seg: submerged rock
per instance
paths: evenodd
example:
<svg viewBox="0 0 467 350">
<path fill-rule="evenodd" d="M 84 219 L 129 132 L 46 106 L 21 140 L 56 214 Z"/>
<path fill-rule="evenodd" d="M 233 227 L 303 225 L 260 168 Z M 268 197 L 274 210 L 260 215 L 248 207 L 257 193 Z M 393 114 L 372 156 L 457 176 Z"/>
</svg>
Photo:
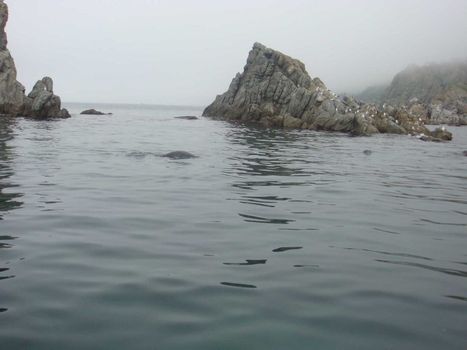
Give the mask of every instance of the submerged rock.
<svg viewBox="0 0 467 350">
<path fill-rule="evenodd" d="M 53 82 L 51 78 L 45 77 L 36 83 L 32 91 L 26 96 L 24 86 L 17 81 L 17 73 L 14 61 L 7 47 L 7 37 L 5 29 L 8 19 L 8 7 L 3 0 L 0 0 L 0 114 L 10 116 L 21 116 L 37 118 L 66 118 L 70 116 L 66 109 L 61 109 L 61 98 L 53 93 Z"/>
<path fill-rule="evenodd" d="M 164 157 L 172 159 L 187 159 L 196 158 L 196 156 L 188 152 L 184 151 L 174 151 L 163 155 L 162 157 Z"/>
<path fill-rule="evenodd" d="M 90 109 L 83 111 L 79 114 L 84 115 L 111 115 L 111 113 L 106 113 L 93 109 Z"/>
<path fill-rule="evenodd" d="M 177 116 L 179 117 L 175 117 L 175 119 L 190 120 L 198 120 L 199 118 L 195 116 Z"/>
<path fill-rule="evenodd" d="M 227 92 L 216 97 L 215 101 L 205 109 L 202 115 L 218 119 L 260 124 L 266 127 L 276 127 L 346 132 L 355 135 L 368 135 L 378 133 L 415 134 L 429 134 L 429 130 L 424 127 L 422 120 L 413 116 L 405 109 L 399 109 L 386 106 L 379 108 L 375 105 L 365 104 L 350 97 L 339 97 L 327 88 L 319 78 L 311 78 L 307 72 L 303 63 L 284 54 L 266 47 L 256 42 L 249 54 L 243 73 L 239 74 L 233 79 Z"/>
</svg>

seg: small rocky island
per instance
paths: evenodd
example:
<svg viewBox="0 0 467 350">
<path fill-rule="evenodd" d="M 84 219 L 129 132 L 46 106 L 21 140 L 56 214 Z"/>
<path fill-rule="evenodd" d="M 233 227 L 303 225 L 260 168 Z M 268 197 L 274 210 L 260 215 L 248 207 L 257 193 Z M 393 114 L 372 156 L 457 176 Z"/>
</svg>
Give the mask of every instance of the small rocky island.
<svg viewBox="0 0 467 350">
<path fill-rule="evenodd" d="M 243 74 L 238 73 L 231 83 L 227 92 L 216 97 L 215 101 L 204 110 L 203 115 L 211 118 L 257 124 L 267 127 L 278 127 L 343 132 L 355 135 L 369 135 L 377 133 L 407 134 L 420 136 L 427 140 L 449 140 L 453 137 L 449 132 L 440 129 L 435 133 L 430 132 L 424 125 L 423 120 L 403 107 L 393 107 L 387 104 L 380 107 L 374 104 L 366 104 L 348 96 L 340 97 L 328 89 L 319 78 L 311 78 L 307 72 L 303 63 L 284 54 L 266 47 L 256 42 L 249 54 Z"/>
<path fill-rule="evenodd" d="M 51 78 L 45 77 L 37 82 L 30 93 L 26 96 L 24 86 L 16 80 L 17 73 L 14 61 L 7 47 L 7 37 L 5 29 L 8 19 L 8 7 L 3 0 L 0 0 L 0 115 L 7 116 L 21 116 L 41 119 L 50 118 L 66 118 L 71 116 L 66 109 L 61 109 L 61 98 L 53 93 L 53 82 Z"/>
<path fill-rule="evenodd" d="M 89 110 L 85 110 L 80 113 L 82 115 L 112 115 L 112 113 L 106 113 L 99 111 L 95 109 L 87 109 Z"/>
</svg>

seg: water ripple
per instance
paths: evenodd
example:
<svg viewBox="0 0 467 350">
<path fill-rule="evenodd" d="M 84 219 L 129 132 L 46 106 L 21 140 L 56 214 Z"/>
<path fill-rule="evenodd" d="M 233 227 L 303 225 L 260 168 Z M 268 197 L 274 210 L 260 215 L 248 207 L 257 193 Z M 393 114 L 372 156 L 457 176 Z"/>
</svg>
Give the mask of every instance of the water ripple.
<svg viewBox="0 0 467 350">
<path fill-rule="evenodd" d="M 402 261 L 393 261 L 387 260 L 375 259 L 375 261 L 384 263 L 407 266 L 416 267 L 428 270 L 439 272 L 450 275 L 462 277 L 467 277 L 467 271 L 461 270 L 444 268 L 428 265 L 410 262 Z"/>
<path fill-rule="evenodd" d="M 2 348 L 151 349 L 195 349 L 352 349 L 409 348 L 429 350 L 465 348 L 466 300 L 466 164 L 459 156 L 459 149 L 467 149 L 467 128 L 454 128 L 454 142 L 438 144 L 423 143 L 411 137 L 392 135 L 353 138 L 345 135 L 304 131 L 265 130 L 201 118 L 195 123 L 177 122 L 173 116 L 201 114 L 201 110 L 143 106 L 96 106 L 68 105 L 73 115 L 92 106 L 114 112 L 113 118 L 73 118 L 53 122 L 0 118 L 0 311 Z M 187 163 L 169 162 L 155 157 L 175 149 L 183 149 L 203 157 Z"/>
</svg>

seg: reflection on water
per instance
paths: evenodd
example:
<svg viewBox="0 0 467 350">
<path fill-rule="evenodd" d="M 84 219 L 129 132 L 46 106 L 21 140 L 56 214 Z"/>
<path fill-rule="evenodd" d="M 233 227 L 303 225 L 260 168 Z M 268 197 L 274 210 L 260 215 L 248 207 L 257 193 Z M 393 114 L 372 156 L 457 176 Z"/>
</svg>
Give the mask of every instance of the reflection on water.
<svg viewBox="0 0 467 350">
<path fill-rule="evenodd" d="M 266 264 L 267 260 L 268 259 L 260 259 L 256 260 L 252 259 L 247 259 L 246 262 L 242 263 L 224 263 L 224 265 L 237 266 L 245 266 L 258 265 L 262 265 Z"/>
<path fill-rule="evenodd" d="M 319 156 L 313 156 L 315 147 L 309 136 L 301 132 L 277 130 L 272 129 L 268 130 L 252 128 L 240 128 L 231 128 L 225 138 L 236 150 L 235 154 L 228 159 L 229 163 L 224 173 L 234 179 L 232 183 L 233 191 L 238 197 L 230 199 L 246 205 L 244 211 L 237 213 L 247 223 L 285 225 L 289 225 L 297 221 L 293 216 L 305 212 L 293 209 L 295 203 L 311 203 L 311 201 L 300 197 L 281 196 L 280 193 L 290 193 L 290 188 L 312 186 L 323 181 L 323 168 L 319 171 L 312 169 L 319 166 L 323 161 Z"/>
<path fill-rule="evenodd" d="M 221 285 L 232 287 L 240 288 L 255 289 L 257 288 L 257 286 L 249 284 L 236 283 L 230 282 L 221 282 Z"/>
<path fill-rule="evenodd" d="M 17 208 L 19 208 L 24 204 L 18 199 L 22 197 L 22 194 L 11 190 L 18 186 L 10 182 L 10 179 L 14 174 L 12 163 L 14 159 L 14 149 L 8 144 L 14 138 L 14 131 L 13 129 L 15 125 L 14 120 L 6 119 L 0 117 L 0 221 L 4 219 L 4 215 L 8 212 Z M 8 249 L 13 247 L 13 240 L 17 238 L 7 235 L 0 235 L 0 258 L 3 249 Z M 0 281 L 6 280 L 16 277 L 10 273 L 10 267 L 2 267 L 5 263 L 3 259 L 0 259 Z M 4 307 L 0 307 L 0 314 L 9 310 Z"/>
<path fill-rule="evenodd" d="M 294 221 L 294 220 L 287 219 L 271 218 L 267 218 L 256 216 L 244 214 L 239 213 L 239 216 L 243 217 L 245 222 L 261 223 L 276 224 L 287 224 Z"/>
<path fill-rule="evenodd" d="M 291 250 L 298 250 L 304 248 L 302 247 L 281 247 L 274 249 L 273 252 L 285 252 Z"/>
<path fill-rule="evenodd" d="M 14 138 L 13 126 L 14 128 L 14 121 L 9 119 L 0 118 L 0 220 L 3 220 L 4 213 L 22 206 L 23 202 L 17 200 L 22 197 L 22 194 L 9 190 L 17 186 L 9 181 L 10 177 L 14 174 L 12 164 L 14 157 L 14 149 L 7 143 Z"/>
<path fill-rule="evenodd" d="M 444 273 L 450 275 L 462 277 L 467 277 L 467 271 L 463 270 L 451 269 L 447 268 L 443 268 L 429 265 L 417 263 L 404 261 L 395 261 L 379 259 L 375 259 L 375 261 L 390 264 L 391 264 L 416 267 L 433 271 Z"/>
</svg>

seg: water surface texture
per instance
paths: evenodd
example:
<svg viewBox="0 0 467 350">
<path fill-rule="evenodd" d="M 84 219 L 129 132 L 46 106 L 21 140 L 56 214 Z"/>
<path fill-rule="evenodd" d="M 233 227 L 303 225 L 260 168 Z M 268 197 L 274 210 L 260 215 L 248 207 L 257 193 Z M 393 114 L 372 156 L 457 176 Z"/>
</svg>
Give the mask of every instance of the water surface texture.
<svg viewBox="0 0 467 350">
<path fill-rule="evenodd" d="M 206 119 L 184 120 L 174 116 L 200 115 L 201 109 L 179 107 L 67 105 L 75 115 L 72 119 L 55 121 L 0 120 L 0 349 L 317 349 L 424 349 L 467 349 L 467 158 L 461 152 L 467 149 L 467 128 L 453 128 L 453 143 L 425 143 L 408 136 L 383 135 L 356 139 L 345 135 L 302 131 L 260 130 Z M 172 160 L 160 156 L 180 149 L 198 156 L 192 159 Z M 81 116 L 76 113 L 91 106 L 114 114 L 110 116 Z"/>
</svg>

